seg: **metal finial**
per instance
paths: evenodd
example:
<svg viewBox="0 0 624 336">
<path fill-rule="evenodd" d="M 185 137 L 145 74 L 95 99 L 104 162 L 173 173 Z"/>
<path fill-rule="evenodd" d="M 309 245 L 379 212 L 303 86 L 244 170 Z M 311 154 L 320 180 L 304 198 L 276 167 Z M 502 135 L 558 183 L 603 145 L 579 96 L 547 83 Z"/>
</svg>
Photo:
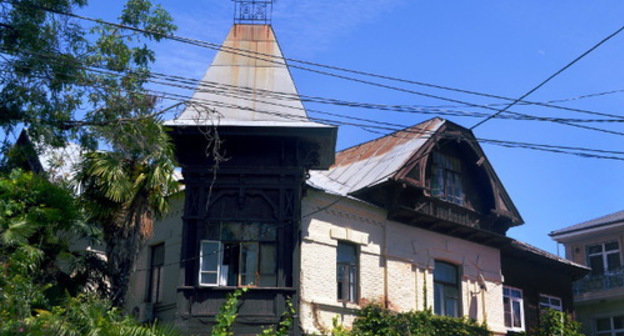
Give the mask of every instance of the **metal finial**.
<svg viewBox="0 0 624 336">
<path fill-rule="evenodd" d="M 235 4 L 234 19 L 234 24 L 270 24 L 271 22 L 272 9 L 274 0 L 233 0 Z"/>
</svg>

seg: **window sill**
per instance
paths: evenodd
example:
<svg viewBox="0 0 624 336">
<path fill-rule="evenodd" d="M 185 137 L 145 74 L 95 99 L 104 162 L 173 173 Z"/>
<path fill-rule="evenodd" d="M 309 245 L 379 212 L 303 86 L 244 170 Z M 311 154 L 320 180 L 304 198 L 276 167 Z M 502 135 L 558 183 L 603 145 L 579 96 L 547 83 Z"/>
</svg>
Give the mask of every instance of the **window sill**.
<svg viewBox="0 0 624 336">
<path fill-rule="evenodd" d="M 192 290 L 202 290 L 225 291 L 232 291 L 238 289 L 246 288 L 250 291 L 296 291 L 296 288 L 292 287 L 263 287 L 243 286 L 239 287 L 235 286 L 181 286 L 177 287 L 177 291 Z"/>
</svg>

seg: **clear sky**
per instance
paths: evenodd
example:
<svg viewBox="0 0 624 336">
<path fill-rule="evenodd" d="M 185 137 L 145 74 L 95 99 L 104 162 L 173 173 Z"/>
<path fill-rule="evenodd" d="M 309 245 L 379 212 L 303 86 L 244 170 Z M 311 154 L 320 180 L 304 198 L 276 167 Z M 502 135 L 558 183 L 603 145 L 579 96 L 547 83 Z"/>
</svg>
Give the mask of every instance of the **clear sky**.
<svg viewBox="0 0 624 336">
<path fill-rule="evenodd" d="M 617 0 L 588 1 L 528 0 L 419 1 L 413 0 L 278 0 L 274 7 L 273 26 L 285 56 L 425 82 L 517 98 L 624 24 L 624 2 Z M 624 162 L 496 146 L 483 144 L 485 152 L 525 221 L 523 226 L 510 230 L 510 236 L 556 253 L 556 245 L 547 235 L 550 231 L 624 209 L 622 201 Z M 624 32 L 580 61 L 527 99 L 541 101 L 574 97 L 597 92 L 624 89 Z M 623 136 L 545 122 L 495 119 L 475 129 L 476 137 L 558 145 L 587 147 L 622 151 Z M 450 105 L 443 101 L 382 89 L 293 69 L 292 73 L 300 94 L 329 97 L 381 104 L 427 106 Z M 177 35 L 221 43 L 233 22 L 233 3 L 228 0 L 161 0 L 162 6 L 169 10 L 179 28 Z M 170 41 L 157 45 L 157 71 L 200 79 L 215 54 L 211 50 Z M 407 125 L 416 124 L 433 116 L 307 104 L 309 108 Z M 574 100 L 559 105 L 623 115 L 624 92 L 599 97 Z M 91 0 L 89 6 L 81 13 L 109 20 L 117 18 L 124 0 Z M 380 136 L 359 128 L 340 126 L 337 150 Z M 536 115 L 569 118 L 599 118 L 595 116 L 534 106 L 515 106 L 511 110 Z M 479 104 L 500 103 L 496 100 L 397 83 L 402 87 Z M 464 117 L 444 117 L 466 127 L 473 126 L 479 119 Z M 591 126 L 624 132 L 621 123 L 599 123 Z M 489 112 L 482 109 L 460 107 L 462 111 Z"/>
</svg>

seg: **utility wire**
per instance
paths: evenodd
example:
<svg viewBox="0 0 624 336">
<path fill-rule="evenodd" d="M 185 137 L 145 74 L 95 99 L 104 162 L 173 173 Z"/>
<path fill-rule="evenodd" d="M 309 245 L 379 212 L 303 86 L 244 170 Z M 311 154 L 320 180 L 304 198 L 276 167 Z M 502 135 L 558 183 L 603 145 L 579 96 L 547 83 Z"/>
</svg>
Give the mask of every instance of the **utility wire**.
<svg viewBox="0 0 624 336">
<path fill-rule="evenodd" d="M 536 86 L 512 102 L 502 109 L 480 121 L 468 129 L 472 130 L 490 120 L 496 116 L 507 111 L 511 107 L 539 89 L 547 83 L 559 75 L 595 50 L 602 45 L 612 38 L 619 34 L 623 29 L 624 31 L 624 26 L 622 26 L 614 32 L 610 34 L 597 43 L 560 69 L 541 82 Z"/>
<path fill-rule="evenodd" d="M 389 76 L 381 75 L 339 67 L 331 66 L 289 58 L 285 58 L 253 51 L 230 47 L 205 41 L 180 36 L 142 29 L 126 25 L 88 17 L 31 4 L 18 3 L 14 0 L 0 0 L 0 2 L 9 3 L 15 5 L 24 5 L 60 15 L 63 15 L 101 24 L 108 25 L 123 29 L 154 35 L 169 39 L 202 47 L 210 48 L 216 50 L 222 50 L 234 54 L 258 59 L 277 64 L 284 65 L 286 60 L 293 62 L 325 68 L 364 75 L 413 84 L 422 85 L 447 90 L 507 100 L 515 100 L 511 98 L 482 93 L 421 82 L 407 80 Z M 440 100 L 444 100 L 469 106 L 497 110 L 485 105 L 476 104 L 455 99 L 433 95 L 416 91 L 368 81 L 295 65 L 290 65 L 290 67 L 313 72 L 320 74 L 384 88 L 423 96 Z M 540 103 L 527 101 L 526 103 L 579 112 L 619 118 L 624 118 L 623 116 L 602 113 L 598 112 Z M 253 57 L 249 54 L 263 55 L 262 56 L 275 58 L 282 61 L 272 61 L 265 58 L 257 57 Z M 575 127 L 580 127 L 566 122 L 553 121 Z M 248 54 L 242 54 L 234 51 L 237 50 Z M 591 129 L 591 127 L 581 127 Z"/>
<path fill-rule="evenodd" d="M 539 150 L 544 150 L 553 152 L 577 155 L 588 157 L 620 160 L 621 158 L 606 156 L 589 155 L 576 152 L 568 152 L 557 149 L 557 146 L 525 143 L 514 142 L 498 140 L 482 139 L 486 142 L 502 146 L 511 147 L 516 147 Z M 379 121 L 373 120 L 368 120 L 360 118 L 354 120 L 365 121 L 372 123 L 372 125 L 366 125 L 362 124 L 345 122 L 329 119 L 313 118 L 317 121 L 330 123 L 336 125 L 342 125 L 358 127 L 366 129 L 371 128 L 381 129 L 387 131 L 396 131 L 401 130 L 396 128 L 379 126 Z M 197 99 L 188 96 L 178 95 L 166 92 L 151 91 L 167 99 L 185 102 L 193 101 L 197 103 Z M 250 109 L 246 107 L 235 105 L 228 105 L 218 101 L 214 101 L 198 100 L 202 103 L 206 103 L 222 107 L 242 109 Z M 270 111 L 255 110 L 255 112 L 284 117 L 288 119 L 293 119 L 293 115 Z M 594 151 L 593 149 L 578 147 L 568 147 L 563 150 Z M 608 151 L 594 150 L 601 152 L 606 153 L 621 154 L 613 151 Z M 390 125 L 403 128 L 407 126 L 396 124 Z M 351 117 L 344 116 L 343 118 L 350 119 L 355 119 Z M 307 120 L 300 117 L 301 121 Z"/>
<path fill-rule="evenodd" d="M 210 81 L 203 81 L 185 77 L 155 72 L 150 72 L 148 81 L 155 84 L 163 85 L 202 92 L 225 95 L 224 91 L 234 91 L 232 98 L 236 94 L 241 99 L 252 100 L 258 102 L 257 95 L 266 96 L 271 99 L 309 102 L 356 108 L 360 108 L 380 110 L 395 112 L 419 114 L 429 114 L 467 117 L 484 117 L 489 114 L 478 112 L 468 112 L 464 111 L 435 109 L 431 110 L 425 109 L 416 109 L 410 106 L 400 105 L 390 105 L 355 102 L 323 97 L 300 95 L 268 90 L 256 89 L 244 86 L 238 86 Z M 558 121 L 573 123 L 587 123 L 624 122 L 620 119 L 595 119 L 561 118 L 534 116 L 504 116 L 500 115 L 496 118 L 519 120 Z M 133 75 L 122 71 L 115 71 L 95 66 L 87 66 L 75 59 L 75 61 L 84 70 L 102 73 L 107 75 L 120 76 Z M 268 104 L 277 105 L 292 109 L 298 109 L 311 112 L 342 117 L 341 115 L 313 109 L 305 109 L 290 105 L 281 105 L 267 101 L 260 101 Z M 44 58 L 48 61 L 58 58 L 61 54 L 27 51 L 29 55 Z M 157 80 L 162 78 L 166 81 Z"/>
</svg>

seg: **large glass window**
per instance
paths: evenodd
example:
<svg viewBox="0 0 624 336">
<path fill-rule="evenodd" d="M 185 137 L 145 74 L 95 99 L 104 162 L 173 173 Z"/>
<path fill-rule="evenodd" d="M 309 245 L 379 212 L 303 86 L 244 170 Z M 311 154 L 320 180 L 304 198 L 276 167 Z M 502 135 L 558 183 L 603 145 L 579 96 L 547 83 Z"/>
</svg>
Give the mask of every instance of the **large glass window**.
<svg viewBox="0 0 624 336">
<path fill-rule="evenodd" d="M 559 311 L 562 311 L 562 302 L 560 298 L 559 297 L 549 296 L 551 295 L 540 294 L 539 301 L 539 302 L 540 309 L 547 309 L 547 308 Z"/>
<path fill-rule="evenodd" d="M 621 267 L 620 252 L 618 241 L 612 241 L 612 242 L 590 245 L 586 247 L 588 264 L 592 269 L 591 273 L 595 275 L 600 275 L 608 272 L 617 270 Z"/>
<path fill-rule="evenodd" d="M 602 318 L 597 319 L 595 327 L 597 336 L 624 336 L 624 315 L 620 315 L 622 316 L 618 316 Z"/>
<path fill-rule="evenodd" d="M 457 266 L 449 263 L 439 261 L 435 261 L 434 276 L 434 310 L 437 315 L 442 315 L 456 317 L 460 315 L 459 307 L 460 307 L 459 271 Z"/>
<path fill-rule="evenodd" d="M 165 244 L 159 244 L 150 247 L 150 270 L 149 275 L 150 279 L 149 284 L 147 301 L 150 302 L 157 303 L 161 301 L 162 295 L 162 281 L 164 261 L 165 251 Z"/>
<path fill-rule="evenodd" d="M 515 330 L 519 331 L 524 330 L 524 322 L 523 299 L 523 295 L 522 290 L 516 288 L 504 286 L 503 290 L 504 318 L 505 326 L 511 330 Z"/>
<path fill-rule="evenodd" d="M 463 206 L 465 200 L 461 175 L 461 161 L 457 158 L 442 154 L 438 152 L 433 152 L 432 156 L 431 177 L 430 183 L 432 196 L 434 196 Z"/>
<path fill-rule="evenodd" d="M 337 247 L 337 298 L 339 301 L 352 302 L 357 302 L 358 298 L 358 257 L 357 246 L 353 244 L 339 241 Z"/>
<path fill-rule="evenodd" d="M 272 287 L 277 286 L 277 254 L 276 241 L 277 235 L 274 225 L 267 223 L 236 223 L 221 223 L 220 241 L 202 241 L 200 253 L 200 275 L 199 284 L 205 286 L 249 286 Z"/>
</svg>

